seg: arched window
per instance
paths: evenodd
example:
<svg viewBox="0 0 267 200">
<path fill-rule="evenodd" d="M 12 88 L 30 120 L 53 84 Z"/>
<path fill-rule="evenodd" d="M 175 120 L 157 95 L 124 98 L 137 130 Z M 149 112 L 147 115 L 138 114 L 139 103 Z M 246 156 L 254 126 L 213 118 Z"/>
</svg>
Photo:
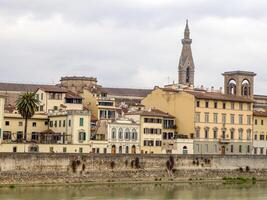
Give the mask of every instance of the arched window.
<svg viewBox="0 0 267 200">
<path fill-rule="evenodd" d="M 130 139 L 134 140 L 137 140 L 137 133 L 136 129 L 133 129 L 132 132 L 132 138 Z"/>
<path fill-rule="evenodd" d="M 112 139 L 116 139 L 116 128 L 112 128 Z"/>
<path fill-rule="evenodd" d="M 241 92 L 243 96 L 250 96 L 250 84 L 248 80 L 244 79 L 242 82 L 242 87 L 241 85 L 242 89 L 241 87 Z"/>
<path fill-rule="evenodd" d="M 118 132 L 118 137 L 119 139 L 123 139 L 123 131 L 121 127 Z"/>
<path fill-rule="evenodd" d="M 130 130 L 127 128 L 126 127 L 125 134 L 125 139 L 128 140 L 130 139 Z"/>
<path fill-rule="evenodd" d="M 232 79 L 228 82 L 228 94 L 236 95 L 236 81 Z"/>
<path fill-rule="evenodd" d="M 189 83 L 190 79 L 190 68 L 188 66 L 186 69 L 186 83 Z"/>
<path fill-rule="evenodd" d="M 187 146 L 184 146 L 183 149 L 183 154 L 188 154 L 188 151 Z"/>
<path fill-rule="evenodd" d="M 122 154 L 122 146 L 119 146 L 119 153 Z"/>
<path fill-rule="evenodd" d="M 125 153 L 128 154 L 129 152 L 129 148 L 130 147 L 126 146 Z"/>
</svg>

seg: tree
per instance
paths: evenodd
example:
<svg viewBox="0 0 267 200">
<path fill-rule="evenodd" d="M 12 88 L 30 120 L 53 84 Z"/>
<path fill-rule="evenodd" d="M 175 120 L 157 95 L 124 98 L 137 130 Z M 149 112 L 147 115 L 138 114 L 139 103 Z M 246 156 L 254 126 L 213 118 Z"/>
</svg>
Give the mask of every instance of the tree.
<svg viewBox="0 0 267 200">
<path fill-rule="evenodd" d="M 35 111 L 37 111 L 39 103 L 40 103 L 38 99 L 36 98 L 36 94 L 32 92 L 27 92 L 25 93 L 20 95 L 17 100 L 16 103 L 16 108 L 21 115 L 25 120 L 24 129 L 24 141 L 28 140 L 27 139 L 27 125 L 28 119 L 30 119 L 35 113 Z"/>
</svg>

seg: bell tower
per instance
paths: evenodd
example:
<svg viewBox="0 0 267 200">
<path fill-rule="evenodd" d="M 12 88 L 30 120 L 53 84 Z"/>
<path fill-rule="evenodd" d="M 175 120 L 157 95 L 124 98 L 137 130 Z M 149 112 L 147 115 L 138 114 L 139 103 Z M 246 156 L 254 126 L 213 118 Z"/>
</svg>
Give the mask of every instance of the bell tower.
<svg viewBox="0 0 267 200">
<path fill-rule="evenodd" d="M 184 37 L 182 40 L 182 46 L 183 44 L 181 55 L 179 61 L 178 71 L 179 73 L 179 84 L 191 86 L 195 85 L 194 84 L 194 74 L 195 68 L 192 54 L 191 47 L 192 39 L 190 39 L 190 32 L 188 24 L 188 20 L 186 20 L 186 24 L 184 32 Z"/>
</svg>

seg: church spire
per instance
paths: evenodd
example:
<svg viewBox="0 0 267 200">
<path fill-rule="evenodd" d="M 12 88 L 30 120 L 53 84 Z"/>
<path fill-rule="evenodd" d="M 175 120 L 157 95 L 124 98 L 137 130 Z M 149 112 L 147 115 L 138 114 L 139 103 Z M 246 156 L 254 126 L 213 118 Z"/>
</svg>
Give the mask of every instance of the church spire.
<svg viewBox="0 0 267 200">
<path fill-rule="evenodd" d="M 186 24 L 184 32 L 184 39 L 190 39 L 190 32 L 188 24 L 188 18 L 186 21 Z"/>
<path fill-rule="evenodd" d="M 182 45 L 183 45 L 178 67 L 179 69 L 179 84 L 187 85 L 189 86 L 193 86 L 194 84 L 194 70 L 195 70 L 193 58 L 191 49 L 191 45 L 192 41 L 190 38 L 190 32 L 188 22 L 188 20 L 186 20 L 186 24 L 184 32 L 184 37 L 182 40 Z"/>
</svg>

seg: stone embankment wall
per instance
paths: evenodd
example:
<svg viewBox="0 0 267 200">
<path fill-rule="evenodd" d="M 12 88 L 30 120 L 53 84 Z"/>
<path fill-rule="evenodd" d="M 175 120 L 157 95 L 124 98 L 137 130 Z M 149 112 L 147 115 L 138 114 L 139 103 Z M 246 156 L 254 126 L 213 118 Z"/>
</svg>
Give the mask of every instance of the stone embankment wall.
<svg viewBox="0 0 267 200">
<path fill-rule="evenodd" d="M 83 154 L 79 155 L 75 154 L 36 154 L 4 153 L 0 153 L 0 184 L 33 183 L 59 183 L 82 182 L 104 182 L 127 181 L 167 181 L 172 180 L 177 181 L 215 179 L 221 179 L 228 176 L 235 177 L 239 176 L 250 177 L 255 177 L 258 179 L 267 179 L 267 156 L 222 156 L 200 155 L 172 155 L 172 166 L 170 171 L 170 155 L 133 155 Z"/>
</svg>

